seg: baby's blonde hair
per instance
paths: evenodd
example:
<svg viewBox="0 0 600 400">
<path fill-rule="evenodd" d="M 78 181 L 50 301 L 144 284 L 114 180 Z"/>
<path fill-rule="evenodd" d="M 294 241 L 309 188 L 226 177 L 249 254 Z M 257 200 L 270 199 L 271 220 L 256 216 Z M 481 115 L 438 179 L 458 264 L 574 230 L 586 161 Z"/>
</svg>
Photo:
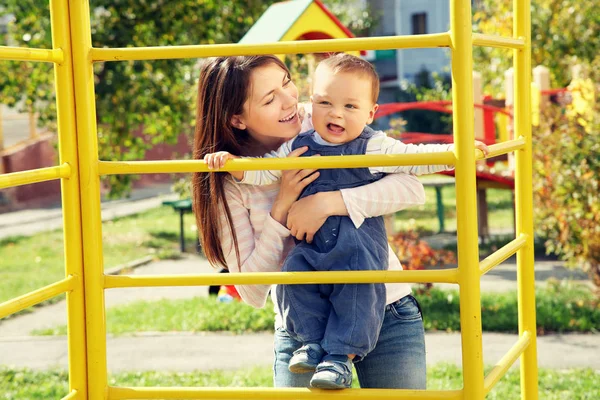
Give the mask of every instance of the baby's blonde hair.
<svg viewBox="0 0 600 400">
<path fill-rule="evenodd" d="M 359 57 L 343 53 L 338 53 L 323 60 L 318 64 L 317 69 L 321 66 L 325 66 L 331 70 L 335 74 L 344 72 L 358 74 L 371 80 L 372 92 L 371 94 L 373 103 L 377 103 L 377 101 L 380 89 L 380 84 L 378 75 L 371 63 Z"/>
</svg>

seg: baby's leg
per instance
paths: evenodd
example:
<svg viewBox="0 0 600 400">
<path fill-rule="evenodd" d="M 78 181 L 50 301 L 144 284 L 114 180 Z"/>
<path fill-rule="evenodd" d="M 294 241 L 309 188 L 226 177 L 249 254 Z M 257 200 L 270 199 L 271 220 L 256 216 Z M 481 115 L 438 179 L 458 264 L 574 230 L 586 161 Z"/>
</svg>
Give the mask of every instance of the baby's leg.
<svg viewBox="0 0 600 400">
<path fill-rule="evenodd" d="M 277 300 L 285 328 L 293 338 L 304 343 L 320 343 L 324 334 L 331 307 L 328 298 L 323 295 L 320 286 L 328 286 L 324 285 L 307 284 L 285 285 L 280 284 L 276 286 Z M 284 271 L 289 272 L 302 272 L 315 271 L 301 254 L 296 255 L 290 255 L 286 261 L 284 267 Z"/>
<path fill-rule="evenodd" d="M 332 308 L 327 323 L 322 346 L 328 354 L 343 355 L 355 355 L 362 358 L 375 347 L 383 320 L 385 307 L 386 293 L 384 284 L 335 284 L 329 298 Z"/>
</svg>

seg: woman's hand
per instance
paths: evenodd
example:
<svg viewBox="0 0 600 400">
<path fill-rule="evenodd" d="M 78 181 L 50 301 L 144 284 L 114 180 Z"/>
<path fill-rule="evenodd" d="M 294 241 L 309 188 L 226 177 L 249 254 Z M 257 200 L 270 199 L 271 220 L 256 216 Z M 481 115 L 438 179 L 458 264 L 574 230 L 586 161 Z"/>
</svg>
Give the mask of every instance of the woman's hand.
<svg viewBox="0 0 600 400">
<path fill-rule="evenodd" d="M 315 169 L 304 169 L 300 170 L 290 170 L 282 171 L 282 175 L 280 189 L 272 207 L 271 216 L 282 225 L 286 226 L 288 212 L 293 203 L 295 202 L 304 188 L 319 176 L 319 172 Z M 309 149 L 305 146 L 288 153 L 288 157 L 298 157 Z"/>
<path fill-rule="evenodd" d="M 321 192 L 301 199 L 293 203 L 287 217 L 287 226 L 293 236 L 299 240 L 305 240 L 311 244 L 315 234 L 324 223 L 329 216 L 336 215 L 348 215 L 347 209 L 340 191 L 334 191 L 332 192 Z"/>
</svg>

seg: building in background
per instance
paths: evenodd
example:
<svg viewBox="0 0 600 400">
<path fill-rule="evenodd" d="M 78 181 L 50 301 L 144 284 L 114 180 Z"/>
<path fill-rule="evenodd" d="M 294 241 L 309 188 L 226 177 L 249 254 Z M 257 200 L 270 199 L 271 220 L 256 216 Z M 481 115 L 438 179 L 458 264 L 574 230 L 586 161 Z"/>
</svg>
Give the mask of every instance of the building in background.
<svg viewBox="0 0 600 400">
<path fill-rule="evenodd" d="M 427 34 L 447 32 L 449 28 L 449 0 L 370 0 L 369 5 L 371 14 L 377 22 L 370 33 L 371 36 L 386 36 Z M 423 72 L 449 73 L 450 53 L 447 48 L 433 48 L 429 49 L 380 50 L 368 52 L 367 59 L 375 65 L 381 79 L 381 89 L 380 103 L 397 101 L 397 94 L 402 85 L 402 81 L 415 83 Z"/>
</svg>

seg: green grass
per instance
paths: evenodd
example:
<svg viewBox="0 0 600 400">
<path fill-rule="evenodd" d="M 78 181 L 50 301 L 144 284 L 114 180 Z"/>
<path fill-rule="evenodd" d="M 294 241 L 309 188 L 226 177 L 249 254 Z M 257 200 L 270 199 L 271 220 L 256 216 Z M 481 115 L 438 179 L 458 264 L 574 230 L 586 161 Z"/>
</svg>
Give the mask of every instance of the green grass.
<svg viewBox="0 0 600 400">
<path fill-rule="evenodd" d="M 148 371 L 150 372 L 127 372 L 110 375 L 108 384 L 112 386 L 133 386 L 154 387 L 158 386 L 179 387 L 272 387 L 272 372 L 270 366 L 233 371 L 200 371 L 185 373 Z M 66 372 L 57 370 L 41 372 L 24 369 L 9 369 L 0 366 L 0 399 L 9 400 L 17 399 L 21 400 L 58 399 L 66 395 L 68 390 L 68 376 Z M 574 369 L 561 371 L 542 369 L 539 372 L 539 398 L 546 400 L 594 400 L 600 398 L 600 373 L 589 369 Z M 445 390 L 460 389 L 462 385 L 462 372 L 457 366 L 446 364 L 439 364 L 428 368 L 428 390 Z M 511 370 L 497 385 L 485 399 L 490 400 L 520 400 L 520 380 L 518 370 Z M 353 387 L 358 387 L 358 380 L 354 374 Z"/>
<path fill-rule="evenodd" d="M 257 309 L 243 303 L 217 303 L 214 297 L 171 300 L 164 300 L 152 302 L 140 301 L 107 310 L 107 332 L 117 335 L 153 331 L 165 332 L 178 331 L 227 331 L 237 333 L 265 331 L 272 330 L 274 325 L 273 305 L 269 302 L 265 308 Z M 540 333 L 547 332 L 596 332 L 600 330 L 600 305 L 587 287 L 556 284 L 537 291 L 536 295 L 538 328 Z M 423 309 L 425 329 L 429 331 L 460 331 L 459 296 L 457 291 L 434 290 L 416 295 Z M 517 292 L 508 293 L 487 293 L 482 295 L 482 321 L 483 331 L 517 333 Z M 66 335 L 66 325 L 32 332 L 37 335 Z"/>
<path fill-rule="evenodd" d="M 240 334 L 246 332 L 252 332 L 272 330 L 274 325 L 274 314 L 272 302 L 262 309 L 256 309 L 244 303 L 218 303 L 214 296 L 207 298 L 198 298 L 170 300 L 162 300 L 150 302 L 144 301 L 138 301 L 121 306 L 108 309 L 106 314 L 107 318 L 107 332 L 116 335 L 138 332 L 157 331 L 164 332 L 179 331 L 229 331 Z M 40 335 L 66 335 L 66 326 L 62 325 L 56 328 L 34 331 L 33 334 Z"/>
<path fill-rule="evenodd" d="M 11 237 L 0 240 L 0 303 L 63 279 L 65 273 L 62 229 L 38 234 L 28 237 Z M 103 222 L 103 251 L 105 270 L 149 255 L 159 258 L 170 258 L 179 256 L 179 214 L 167 207 L 160 207 L 144 213 Z M 186 248 L 189 252 L 194 249 L 196 238 L 195 223 L 192 214 L 185 214 L 185 226 Z"/>
</svg>

